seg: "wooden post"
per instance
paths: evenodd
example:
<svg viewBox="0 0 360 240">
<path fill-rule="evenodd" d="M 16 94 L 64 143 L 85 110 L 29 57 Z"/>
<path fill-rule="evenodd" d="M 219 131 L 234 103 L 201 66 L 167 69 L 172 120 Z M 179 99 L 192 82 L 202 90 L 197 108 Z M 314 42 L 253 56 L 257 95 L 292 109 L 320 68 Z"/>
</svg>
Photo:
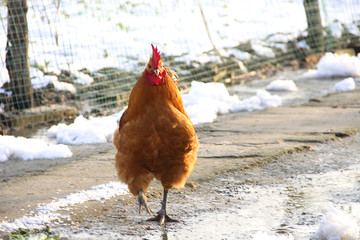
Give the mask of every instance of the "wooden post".
<svg viewBox="0 0 360 240">
<path fill-rule="evenodd" d="M 33 107 L 33 98 L 32 93 L 33 91 L 30 78 L 28 54 L 28 29 L 26 13 L 28 9 L 27 4 L 27 0 L 7 0 L 8 16 L 6 56 L 6 67 L 8 70 L 12 92 L 11 101 L 13 107 L 20 110 Z"/>
<path fill-rule="evenodd" d="M 308 27 L 307 30 L 308 30 L 308 34 L 307 43 L 313 51 L 319 52 L 323 52 L 324 50 L 324 41 L 322 24 L 320 12 L 319 8 L 319 4 L 318 0 L 304 0 L 304 2 L 303 2 L 306 14 Z"/>
</svg>

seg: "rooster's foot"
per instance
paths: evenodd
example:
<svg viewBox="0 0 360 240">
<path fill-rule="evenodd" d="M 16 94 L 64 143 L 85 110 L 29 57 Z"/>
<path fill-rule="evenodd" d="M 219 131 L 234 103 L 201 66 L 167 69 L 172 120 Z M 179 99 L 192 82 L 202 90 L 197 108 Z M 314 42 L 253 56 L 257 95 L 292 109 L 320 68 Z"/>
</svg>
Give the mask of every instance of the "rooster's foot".
<svg viewBox="0 0 360 240">
<path fill-rule="evenodd" d="M 146 211 L 150 214 L 151 217 L 152 215 L 152 211 L 147 201 L 146 195 L 145 197 L 143 190 L 139 191 L 138 197 L 139 207 L 139 214 L 140 214 L 143 207 L 144 207 Z"/>
<path fill-rule="evenodd" d="M 147 221 L 155 221 L 159 222 L 160 225 L 163 225 L 164 223 L 171 222 L 180 222 L 179 220 L 173 219 L 168 216 L 165 211 L 161 210 L 158 213 L 158 215 L 156 217 L 148 219 Z"/>
</svg>

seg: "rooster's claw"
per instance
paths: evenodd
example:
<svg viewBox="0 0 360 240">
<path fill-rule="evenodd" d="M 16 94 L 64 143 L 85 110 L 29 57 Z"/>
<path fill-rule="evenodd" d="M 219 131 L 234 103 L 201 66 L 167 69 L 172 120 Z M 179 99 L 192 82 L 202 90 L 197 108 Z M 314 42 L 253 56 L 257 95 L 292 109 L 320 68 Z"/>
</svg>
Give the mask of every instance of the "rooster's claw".
<svg viewBox="0 0 360 240">
<path fill-rule="evenodd" d="M 139 207 L 139 214 L 140 214 L 143 207 L 144 207 L 146 211 L 150 214 L 151 217 L 152 215 L 152 211 L 147 201 L 146 195 L 145 197 L 143 190 L 139 191 L 138 197 Z"/>
<path fill-rule="evenodd" d="M 155 221 L 159 222 L 160 225 L 162 225 L 167 222 L 180 222 L 179 220 L 173 219 L 168 216 L 165 211 L 161 210 L 158 213 L 158 215 L 156 217 L 148 219 L 147 221 Z"/>
</svg>

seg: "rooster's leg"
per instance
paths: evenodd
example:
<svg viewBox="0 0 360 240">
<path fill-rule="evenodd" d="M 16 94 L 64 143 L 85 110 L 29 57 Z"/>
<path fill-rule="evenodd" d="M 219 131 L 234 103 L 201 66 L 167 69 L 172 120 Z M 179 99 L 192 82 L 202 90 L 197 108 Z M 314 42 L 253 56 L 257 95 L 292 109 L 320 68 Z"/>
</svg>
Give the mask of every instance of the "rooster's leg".
<svg viewBox="0 0 360 240">
<path fill-rule="evenodd" d="M 147 201 L 147 199 L 142 190 L 140 190 L 138 195 L 139 209 L 139 214 L 140 214 L 143 207 L 144 207 L 146 211 L 150 214 L 151 217 L 152 215 L 152 211 Z"/>
<path fill-rule="evenodd" d="M 147 220 L 150 221 L 158 221 L 160 225 L 164 224 L 166 222 L 178 222 L 180 221 L 170 218 L 166 213 L 166 208 L 167 198 L 168 190 L 164 188 L 164 193 L 161 210 L 159 211 L 157 216 L 153 218 Z"/>
</svg>

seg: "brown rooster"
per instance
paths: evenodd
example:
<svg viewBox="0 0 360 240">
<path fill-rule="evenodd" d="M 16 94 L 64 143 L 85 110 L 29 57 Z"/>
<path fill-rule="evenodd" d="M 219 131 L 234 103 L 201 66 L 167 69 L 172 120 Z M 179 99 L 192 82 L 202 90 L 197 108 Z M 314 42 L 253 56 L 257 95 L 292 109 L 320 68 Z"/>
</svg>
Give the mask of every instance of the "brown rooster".
<svg viewBox="0 0 360 240">
<path fill-rule="evenodd" d="M 157 216 L 148 220 L 159 221 L 160 225 L 166 222 L 177 221 L 168 217 L 166 210 L 167 195 L 169 189 L 183 187 L 188 177 L 192 171 L 197 161 L 198 141 L 193 124 L 184 109 L 182 99 L 177 86 L 177 81 L 172 78 L 176 73 L 163 66 L 160 54 L 157 48 L 152 45 L 153 53 L 144 71 L 133 88 L 131 92 L 127 109 L 122 116 L 119 124 L 119 128 L 115 130 L 113 142 L 117 149 L 117 153 L 115 157 L 117 173 L 120 180 L 128 185 L 130 191 L 134 196 L 138 195 L 139 214 L 143 206 L 151 216 L 152 212 L 144 194 L 154 178 L 160 181 L 164 189 L 162 206 Z"/>
</svg>

